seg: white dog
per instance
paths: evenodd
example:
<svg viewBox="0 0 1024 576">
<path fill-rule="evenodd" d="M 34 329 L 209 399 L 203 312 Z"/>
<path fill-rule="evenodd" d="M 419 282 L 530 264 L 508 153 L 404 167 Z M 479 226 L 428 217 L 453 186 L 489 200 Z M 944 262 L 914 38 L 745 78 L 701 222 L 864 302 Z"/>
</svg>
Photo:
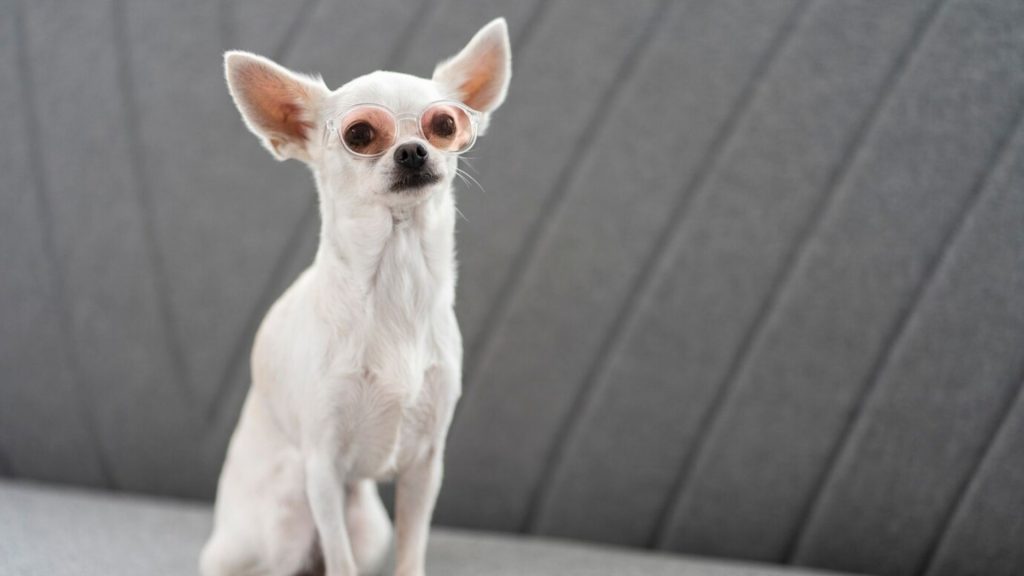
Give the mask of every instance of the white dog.
<svg viewBox="0 0 1024 576">
<path fill-rule="evenodd" d="M 510 50 L 506 22 L 499 18 L 481 29 L 460 53 L 437 66 L 431 80 L 382 70 L 360 77 L 331 92 L 320 79 L 296 74 L 264 58 L 243 52 L 227 52 L 225 60 L 228 87 L 248 127 L 278 159 L 300 159 L 312 169 L 318 188 L 322 225 L 316 260 L 271 308 L 256 336 L 252 357 L 253 380 L 220 477 L 213 534 L 203 550 L 200 566 L 203 576 L 267 575 L 288 576 L 326 569 L 327 576 L 350 576 L 378 570 L 391 543 L 391 524 L 377 493 L 376 481 L 396 479 L 396 571 L 401 576 L 422 576 L 429 525 L 440 484 L 446 435 L 461 388 L 462 342 L 453 309 L 455 281 L 453 180 L 458 154 L 468 149 L 505 97 L 511 73 Z"/>
</svg>

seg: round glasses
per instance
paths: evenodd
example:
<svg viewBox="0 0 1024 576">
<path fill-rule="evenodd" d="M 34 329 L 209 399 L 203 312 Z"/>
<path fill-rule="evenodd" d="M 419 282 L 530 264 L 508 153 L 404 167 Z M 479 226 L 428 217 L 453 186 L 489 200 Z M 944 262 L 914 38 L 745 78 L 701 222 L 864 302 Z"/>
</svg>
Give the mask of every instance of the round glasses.
<svg viewBox="0 0 1024 576">
<path fill-rule="evenodd" d="M 419 115 L 409 113 L 397 114 L 385 106 L 376 104 L 358 104 L 326 123 L 326 134 L 327 138 L 336 133 L 345 149 L 354 156 L 368 158 L 379 157 L 394 145 L 400 132 L 400 125 L 404 122 L 415 122 L 418 134 L 432 146 L 440 151 L 453 154 L 460 154 L 470 149 L 476 141 L 479 113 L 456 101 L 440 101 L 429 104 Z"/>
</svg>

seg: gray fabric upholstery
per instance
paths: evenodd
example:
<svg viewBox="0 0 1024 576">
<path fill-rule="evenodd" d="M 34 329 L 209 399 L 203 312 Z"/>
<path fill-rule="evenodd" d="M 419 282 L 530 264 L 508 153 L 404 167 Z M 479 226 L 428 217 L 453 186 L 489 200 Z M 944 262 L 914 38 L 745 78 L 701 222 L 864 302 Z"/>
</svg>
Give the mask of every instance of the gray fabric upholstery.
<svg viewBox="0 0 1024 576">
<path fill-rule="evenodd" d="M 638 0 L 634 1 L 498 0 L 182 0 L 0 0 L 0 387 L 0 476 L 209 500 L 247 384 L 250 337 L 267 307 L 313 256 L 318 222 L 310 177 L 298 163 L 275 163 L 244 128 L 222 82 L 221 51 L 231 47 L 261 52 L 299 70 L 321 72 L 331 86 L 380 67 L 428 75 L 437 60 L 456 51 L 480 25 L 499 13 L 509 20 L 515 57 L 512 91 L 468 162 L 483 188 L 460 186 L 458 311 L 467 346 L 465 392 L 452 429 L 438 524 L 891 576 L 1009 576 L 1024 573 L 1024 81 L 1024 4 L 1018 0 Z M 139 525 L 174 524 L 190 568 L 207 512 L 130 506 Z M 49 522 L 51 496 L 12 496 L 4 488 L 2 523 Z M 484 540 L 481 556 L 453 559 L 451 573 L 519 553 L 518 544 Z M 140 546 L 171 573 L 183 558 L 160 555 L 142 540 L 114 540 L 119 547 Z M 438 538 L 436 558 L 462 555 L 468 535 Z M 79 523 L 105 511 L 83 501 Z M 650 571 L 685 568 L 652 558 Z M 550 547 L 551 567 L 569 551 Z M 548 559 L 543 544 L 529 555 Z"/>
<path fill-rule="evenodd" d="M 7 576 L 115 576 L 124 575 L 179 576 L 196 572 L 198 554 L 211 526 L 211 513 L 207 505 L 134 497 L 109 495 L 0 481 L 0 574 Z M 430 573 L 451 576 L 506 575 L 557 576 L 594 576 L 610 574 L 630 576 L 826 576 L 824 572 L 790 569 L 725 561 L 700 560 L 637 552 L 621 548 L 589 546 L 548 540 L 437 529 L 431 535 L 427 563 Z"/>
</svg>

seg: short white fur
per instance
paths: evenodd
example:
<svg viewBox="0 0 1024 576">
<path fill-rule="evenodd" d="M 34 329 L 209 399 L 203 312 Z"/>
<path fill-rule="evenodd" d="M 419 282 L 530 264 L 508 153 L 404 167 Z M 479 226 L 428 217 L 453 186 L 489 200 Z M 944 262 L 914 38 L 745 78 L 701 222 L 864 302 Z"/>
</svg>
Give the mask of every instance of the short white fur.
<svg viewBox="0 0 1024 576">
<path fill-rule="evenodd" d="M 319 78 L 296 74 L 260 56 L 234 51 L 225 55 L 228 86 L 246 124 L 278 159 L 297 159 L 309 165 L 315 177 L 321 210 L 320 244 L 314 262 L 273 305 L 258 330 L 252 353 L 252 384 L 231 442 L 218 486 L 214 530 L 200 557 L 202 576 L 290 576 L 312 570 L 320 551 L 327 576 L 351 576 L 378 571 L 391 542 L 392 525 L 377 493 L 376 481 L 396 480 L 396 575 L 423 576 L 430 520 L 441 482 L 446 435 L 461 388 L 462 343 L 453 308 L 456 274 L 454 248 L 455 200 L 452 189 L 458 158 L 441 153 L 414 134 L 402 133 L 394 146 L 416 140 L 429 149 L 427 168 L 440 177 L 436 183 L 396 192 L 391 189 L 397 169 L 390 151 L 376 160 L 347 155 L 336 135 L 323 136 L 325 123 L 356 103 L 378 103 L 400 113 L 417 113 L 433 101 L 456 98 L 482 113 L 481 131 L 505 97 L 511 72 L 507 24 L 500 18 L 483 27 L 459 54 L 438 65 L 431 80 L 387 71 L 372 72 L 331 92 Z"/>
</svg>

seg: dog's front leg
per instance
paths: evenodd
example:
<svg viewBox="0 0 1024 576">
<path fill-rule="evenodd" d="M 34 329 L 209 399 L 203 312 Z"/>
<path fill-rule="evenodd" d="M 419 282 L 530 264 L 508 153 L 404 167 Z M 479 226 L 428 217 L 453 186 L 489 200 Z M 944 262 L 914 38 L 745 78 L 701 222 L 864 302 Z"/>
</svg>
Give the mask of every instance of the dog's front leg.
<svg viewBox="0 0 1024 576">
<path fill-rule="evenodd" d="M 357 570 L 344 520 L 344 483 L 336 462 L 328 450 L 318 449 L 305 460 L 307 495 L 315 524 L 317 529 L 324 558 L 327 576 L 356 576 Z"/>
<path fill-rule="evenodd" d="M 431 518 L 440 487 L 442 476 L 442 457 L 438 450 L 430 449 L 426 456 L 415 462 L 399 476 L 396 497 L 396 576 L 424 576 L 427 539 Z"/>
</svg>

